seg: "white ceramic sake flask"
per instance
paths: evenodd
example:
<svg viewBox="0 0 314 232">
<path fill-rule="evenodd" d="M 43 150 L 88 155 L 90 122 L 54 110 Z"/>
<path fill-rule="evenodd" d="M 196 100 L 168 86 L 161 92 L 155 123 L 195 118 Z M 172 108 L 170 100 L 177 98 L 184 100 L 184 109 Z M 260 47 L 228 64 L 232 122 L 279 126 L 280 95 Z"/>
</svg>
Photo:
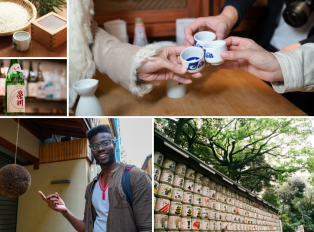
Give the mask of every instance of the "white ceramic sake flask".
<svg viewBox="0 0 314 232">
<path fill-rule="evenodd" d="M 74 82 L 73 87 L 76 92 L 80 97 L 79 101 L 77 105 L 75 115 L 78 116 L 105 116 L 105 113 L 100 103 L 94 94 L 98 86 L 98 80 L 92 79 L 83 79 L 85 80 L 81 80 Z"/>
</svg>

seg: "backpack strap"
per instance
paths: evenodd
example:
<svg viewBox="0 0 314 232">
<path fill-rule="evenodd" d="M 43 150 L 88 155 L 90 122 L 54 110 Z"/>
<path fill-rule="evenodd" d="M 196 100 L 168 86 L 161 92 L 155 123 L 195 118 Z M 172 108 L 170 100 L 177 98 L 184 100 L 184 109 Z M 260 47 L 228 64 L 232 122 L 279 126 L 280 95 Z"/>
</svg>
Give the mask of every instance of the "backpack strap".
<svg viewBox="0 0 314 232">
<path fill-rule="evenodd" d="M 133 211 L 133 198 L 131 186 L 130 179 L 130 172 L 131 168 L 135 165 L 129 165 L 131 164 L 127 165 L 126 166 L 122 176 L 122 188 L 126 196 L 127 200 L 130 205 Z"/>
</svg>

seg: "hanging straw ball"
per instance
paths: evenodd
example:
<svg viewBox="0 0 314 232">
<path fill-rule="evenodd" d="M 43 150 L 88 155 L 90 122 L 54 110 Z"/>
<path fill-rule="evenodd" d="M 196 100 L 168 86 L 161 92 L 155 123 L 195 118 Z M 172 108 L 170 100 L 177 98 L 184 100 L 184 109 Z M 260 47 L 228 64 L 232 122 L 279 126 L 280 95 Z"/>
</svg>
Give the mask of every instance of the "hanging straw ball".
<svg viewBox="0 0 314 232">
<path fill-rule="evenodd" d="M 9 164 L 0 169 L 0 193 L 6 196 L 11 197 L 18 197 L 27 192 L 31 184 L 31 178 L 30 174 L 27 170 L 27 169 L 19 165 L 15 164 Z"/>
</svg>

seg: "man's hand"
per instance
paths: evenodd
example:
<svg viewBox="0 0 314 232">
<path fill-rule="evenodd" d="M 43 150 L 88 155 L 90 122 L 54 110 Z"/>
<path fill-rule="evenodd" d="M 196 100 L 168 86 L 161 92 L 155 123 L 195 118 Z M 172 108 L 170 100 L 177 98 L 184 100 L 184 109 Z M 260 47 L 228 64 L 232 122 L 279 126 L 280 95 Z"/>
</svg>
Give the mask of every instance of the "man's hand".
<svg viewBox="0 0 314 232">
<path fill-rule="evenodd" d="M 179 46 L 177 47 L 166 47 L 157 55 L 147 60 L 139 67 L 137 71 L 137 75 L 140 80 L 149 81 L 159 81 L 172 79 L 184 84 L 188 84 L 192 83 L 192 81 L 183 77 L 177 74 L 183 74 L 191 76 L 195 78 L 201 77 L 201 73 L 195 73 L 191 74 L 187 73 L 187 68 L 181 65 L 180 53 L 187 47 L 183 46 Z"/>
<path fill-rule="evenodd" d="M 193 46 L 194 44 L 194 34 L 201 31 L 212 31 L 217 34 L 216 35 L 217 40 L 222 40 L 228 35 L 232 28 L 234 26 L 238 19 L 238 14 L 236 9 L 232 6 L 226 6 L 221 14 L 217 16 L 204 17 L 198 18 L 192 23 L 186 27 L 184 31 L 185 33 L 185 37 L 184 44 L 188 46 Z"/>
<path fill-rule="evenodd" d="M 295 43 L 287 46 L 281 49 L 280 51 L 292 51 L 297 48 L 301 46 L 302 45 L 298 42 L 299 43 Z"/>
<path fill-rule="evenodd" d="M 225 60 L 234 60 L 238 62 L 227 63 L 217 66 L 217 68 L 226 69 L 239 69 L 244 70 L 250 73 L 263 80 L 270 82 L 279 81 L 284 81 L 283 76 L 281 68 L 278 61 L 275 56 L 258 45 L 252 40 L 243 38 L 235 37 L 230 37 L 225 40 L 228 47 L 230 51 L 223 52 L 219 55 Z"/>
<path fill-rule="evenodd" d="M 43 200 L 47 202 L 49 207 L 54 210 L 60 212 L 64 215 L 66 212 L 67 214 L 67 209 L 62 199 L 60 198 L 58 193 L 53 194 L 46 197 L 45 196 L 40 190 L 39 193 L 41 196 Z"/>
</svg>

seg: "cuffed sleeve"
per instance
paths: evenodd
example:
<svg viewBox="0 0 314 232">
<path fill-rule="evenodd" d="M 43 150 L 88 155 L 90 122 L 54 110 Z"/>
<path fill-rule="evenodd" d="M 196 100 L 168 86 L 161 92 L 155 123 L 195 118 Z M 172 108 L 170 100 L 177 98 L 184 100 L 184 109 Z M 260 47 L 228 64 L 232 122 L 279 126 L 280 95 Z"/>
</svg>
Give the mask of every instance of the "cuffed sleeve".
<svg viewBox="0 0 314 232">
<path fill-rule="evenodd" d="M 314 35 L 309 37 L 308 38 L 301 41 L 300 42 L 301 45 L 303 45 L 307 43 L 314 43 Z"/>
<path fill-rule="evenodd" d="M 313 63 L 314 57 L 314 43 L 308 43 L 297 48 L 293 51 L 287 51 L 272 53 L 277 59 L 279 63 L 283 73 L 284 81 L 276 82 L 271 83 L 275 91 L 279 93 L 293 92 L 295 91 L 310 92 L 314 92 L 314 67 Z"/>
<path fill-rule="evenodd" d="M 114 82 L 120 85 L 129 91 L 133 94 L 140 97 L 146 94 L 152 90 L 154 84 L 159 84 L 156 82 L 141 82 L 137 81 L 137 70 L 142 64 L 145 60 L 157 54 L 161 51 L 162 47 L 160 45 L 154 44 L 149 45 L 143 48 L 133 45 L 126 43 L 122 43 L 115 37 L 108 34 L 107 32 L 100 28 L 98 28 L 95 34 L 94 41 L 92 48 L 93 57 L 97 69 L 100 73 L 105 74 L 111 78 Z"/>
</svg>

